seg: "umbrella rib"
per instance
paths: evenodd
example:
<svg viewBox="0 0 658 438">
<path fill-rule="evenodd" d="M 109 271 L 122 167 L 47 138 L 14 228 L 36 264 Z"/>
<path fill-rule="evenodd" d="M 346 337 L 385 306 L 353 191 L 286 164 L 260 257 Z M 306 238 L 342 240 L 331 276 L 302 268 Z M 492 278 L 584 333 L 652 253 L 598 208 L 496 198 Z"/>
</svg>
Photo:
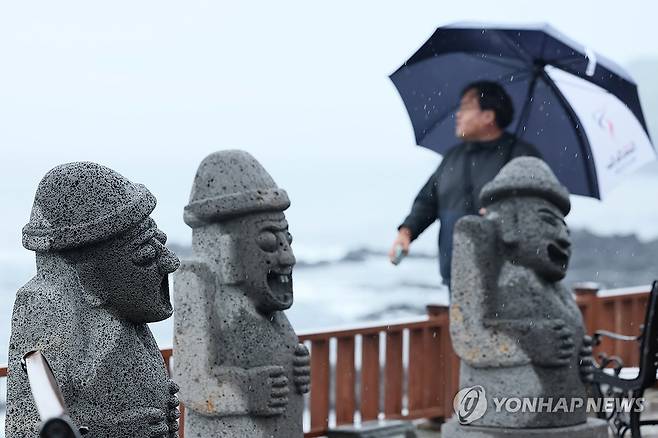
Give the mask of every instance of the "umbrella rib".
<svg viewBox="0 0 658 438">
<path fill-rule="evenodd" d="M 544 61 L 544 54 L 546 47 L 548 37 L 546 33 L 543 33 L 541 48 L 539 52 L 541 57 L 541 60 Z"/>
<path fill-rule="evenodd" d="M 546 63 L 554 66 L 560 68 L 565 67 L 569 67 L 569 66 L 578 62 L 582 61 L 582 56 L 568 56 L 570 57 L 558 58 L 551 60 L 546 61 Z"/>
<path fill-rule="evenodd" d="M 553 92 L 557 97 L 559 102 L 564 108 L 567 115 L 570 119 L 575 129 L 578 142 L 586 164 L 586 175 L 587 181 L 591 194 L 600 200 L 600 193 L 599 188 L 593 177 L 596 173 L 590 146 L 586 136 L 584 132 L 584 128 L 577 115 L 566 98 L 559 89 L 559 88 L 552 80 L 545 70 L 543 70 L 540 77 Z"/>
</svg>

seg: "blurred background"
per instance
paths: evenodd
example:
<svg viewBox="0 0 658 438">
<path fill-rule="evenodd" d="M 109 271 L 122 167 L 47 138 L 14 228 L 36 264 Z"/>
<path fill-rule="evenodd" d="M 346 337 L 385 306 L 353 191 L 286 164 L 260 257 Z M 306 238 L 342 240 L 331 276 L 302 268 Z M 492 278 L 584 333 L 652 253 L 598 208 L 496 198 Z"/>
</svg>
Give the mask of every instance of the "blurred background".
<svg viewBox="0 0 658 438">
<path fill-rule="evenodd" d="M 5 363 L 12 305 L 16 290 L 34 274 L 34 255 L 21 246 L 21 227 L 27 222 L 38 180 L 51 168 L 66 161 L 91 160 L 110 167 L 132 180 L 146 184 L 159 200 L 154 217 L 180 255 L 187 255 L 192 233 L 181 219 L 196 168 L 205 155 L 220 149 L 239 148 L 251 152 L 289 194 L 293 204 L 287 214 L 299 264 L 294 273 L 296 302 L 288 314 L 296 329 L 301 330 L 424 312 L 425 303 L 447 303 L 447 291 L 440 284 L 436 259 L 436 225 L 412 245 L 412 255 L 395 268 L 384 257 L 419 188 L 440 162 L 440 155 L 416 146 L 405 108 L 388 76 L 441 25 L 461 20 L 514 24 L 549 22 L 562 32 L 626 67 L 639 83 L 640 96 L 651 133 L 658 134 L 658 48 L 655 43 L 655 18 L 658 7 L 648 2 L 581 1 L 523 2 L 454 2 L 414 1 L 401 3 L 368 1 L 299 2 L 119 1 L 105 3 L 74 1 L 44 2 L 4 2 L 0 10 L 0 284 L 0 361 Z M 574 258 L 567 282 L 594 280 L 609 288 L 644 284 L 657 276 L 658 236 L 658 166 L 652 164 L 625 181 L 602 201 L 575 197 L 568 223 L 574 231 Z M 171 320 L 153 326 L 160 346 L 171 345 Z"/>
</svg>

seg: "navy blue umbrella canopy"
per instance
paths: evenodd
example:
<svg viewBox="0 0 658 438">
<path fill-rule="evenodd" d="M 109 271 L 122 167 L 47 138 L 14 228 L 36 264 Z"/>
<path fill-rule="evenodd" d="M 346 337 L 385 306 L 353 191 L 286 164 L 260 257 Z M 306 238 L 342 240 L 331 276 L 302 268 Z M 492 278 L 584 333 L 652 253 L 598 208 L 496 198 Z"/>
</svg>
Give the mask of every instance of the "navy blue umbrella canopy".
<svg viewBox="0 0 658 438">
<path fill-rule="evenodd" d="M 414 55 L 392 74 L 391 78 L 402 98 L 412 122 L 417 144 L 442 154 L 458 142 L 454 135 L 454 117 L 463 88 L 470 83 L 481 80 L 496 81 L 504 87 L 514 102 L 515 116 L 508 130 L 538 148 L 559 179 L 568 187 L 571 193 L 600 198 L 603 173 L 610 173 L 611 178 L 629 170 L 628 158 L 637 152 L 642 157 L 635 157 L 633 167 L 655 157 L 642 111 L 635 82 L 621 67 L 571 40 L 547 24 L 520 28 L 493 27 L 481 24 L 457 24 L 439 28 Z M 625 129 L 630 117 L 636 132 L 621 139 L 618 127 L 622 121 Z M 607 140 L 595 132 L 597 124 L 607 131 Z M 616 111 L 629 113 L 614 120 L 608 115 Z M 606 142 L 605 151 L 593 151 L 597 144 Z M 599 106 L 591 106 L 593 101 L 602 102 Z M 583 97 L 578 99 L 580 91 L 585 89 Z M 610 105 L 624 108 L 609 109 Z"/>
</svg>

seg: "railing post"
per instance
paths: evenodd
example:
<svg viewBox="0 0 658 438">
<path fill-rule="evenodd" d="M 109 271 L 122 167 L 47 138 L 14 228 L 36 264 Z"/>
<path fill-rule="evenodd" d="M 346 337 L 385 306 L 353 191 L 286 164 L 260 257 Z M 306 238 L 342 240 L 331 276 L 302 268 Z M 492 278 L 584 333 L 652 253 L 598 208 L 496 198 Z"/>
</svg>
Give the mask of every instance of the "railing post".
<svg viewBox="0 0 658 438">
<path fill-rule="evenodd" d="M 403 339 L 402 330 L 386 330 L 386 354 L 384 378 L 385 378 L 385 387 L 384 391 L 385 401 L 385 414 L 387 418 L 395 418 L 400 416 L 402 412 L 403 368 Z"/>
<path fill-rule="evenodd" d="M 451 338 L 449 332 L 449 306 L 445 305 L 428 305 L 426 309 L 430 319 L 435 320 L 441 328 L 442 358 L 441 374 L 440 379 L 442 386 L 442 392 L 443 396 L 441 405 L 443 413 L 443 419 L 446 420 L 452 416 L 453 412 L 452 402 L 454 397 L 459 390 L 459 370 L 460 364 L 459 359 L 452 347 Z"/>
<path fill-rule="evenodd" d="M 355 374 L 355 342 L 354 335 L 350 335 L 337 338 L 337 349 L 335 389 L 336 399 L 336 424 L 340 425 L 353 423 L 355 410 L 355 387 L 356 383 Z"/>
<path fill-rule="evenodd" d="M 311 425 L 311 431 L 326 431 L 328 426 L 330 381 L 329 344 L 329 339 L 312 340 L 311 347 L 311 382 L 310 403 Z"/>
<path fill-rule="evenodd" d="M 360 396 L 361 403 L 360 408 L 362 422 L 363 421 L 377 420 L 380 410 L 380 373 L 381 369 L 380 362 L 380 332 L 373 334 L 362 335 L 362 356 Z"/>
<path fill-rule="evenodd" d="M 576 300 L 581 310 L 587 334 L 592 334 L 600 327 L 598 321 L 599 314 L 598 303 L 598 299 L 597 295 L 600 287 L 597 283 L 589 282 L 584 283 L 577 283 L 573 286 L 573 290 L 576 296 Z"/>
</svg>

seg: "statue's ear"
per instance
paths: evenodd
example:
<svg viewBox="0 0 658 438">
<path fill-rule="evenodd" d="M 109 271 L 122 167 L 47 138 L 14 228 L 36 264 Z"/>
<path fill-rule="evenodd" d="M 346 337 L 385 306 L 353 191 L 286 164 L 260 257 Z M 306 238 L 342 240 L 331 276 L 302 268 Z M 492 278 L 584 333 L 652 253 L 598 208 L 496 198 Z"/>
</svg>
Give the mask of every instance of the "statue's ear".
<svg viewBox="0 0 658 438">
<path fill-rule="evenodd" d="M 219 271 L 220 283 L 225 284 L 236 284 L 242 281 L 243 277 L 241 268 L 241 264 L 238 258 L 236 240 L 231 234 L 222 234 L 219 238 L 219 250 L 220 256 Z"/>
<path fill-rule="evenodd" d="M 513 246 L 519 243 L 520 236 L 519 232 L 519 213 L 516 201 L 514 200 L 508 200 L 505 205 L 501 207 L 498 220 L 501 239 L 505 245 Z"/>
</svg>

